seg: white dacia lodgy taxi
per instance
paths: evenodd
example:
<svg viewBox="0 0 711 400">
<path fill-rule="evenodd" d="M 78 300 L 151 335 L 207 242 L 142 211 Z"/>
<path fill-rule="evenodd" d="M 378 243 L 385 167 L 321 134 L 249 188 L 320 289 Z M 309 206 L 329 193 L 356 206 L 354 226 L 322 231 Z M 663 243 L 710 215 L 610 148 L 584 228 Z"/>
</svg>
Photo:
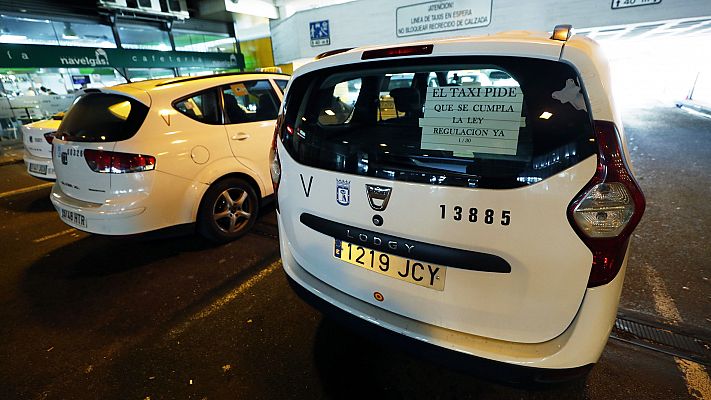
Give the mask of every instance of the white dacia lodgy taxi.
<svg viewBox="0 0 711 400">
<path fill-rule="evenodd" d="M 447 39 L 386 47 L 359 48 L 329 53 L 297 70 L 289 84 L 279 116 L 272 153 L 272 177 L 277 193 L 281 252 L 284 269 L 295 291 L 317 306 L 386 335 L 468 360 L 483 358 L 530 368 L 520 370 L 566 376 L 588 369 L 600 357 L 615 319 L 624 276 L 630 236 L 644 212 L 645 200 L 630 168 L 621 122 L 612 101 L 608 65 L 595 41 L 570 35 L 568 26 L 560 26 L 553 35 L 513 32 L 481 37 Z M 471 76 L 507 76 L 506 85 L 471 78 Z"/>
<path fill-rule="evenodd" d="M 51 194 L 51 199 L 62 220 L 71 226 L 89 232 L 110 235 L 136 234 L 179 225 L 191 226 L 196 222 L 198 231 L 208 238 L 220 242 L 235 239 L 249 230 L 256 220 L 261 200 L 273 194 L 270 173 L 269 153 L 278 107 L 289 76 L 275 74 L 223 74 L 214 76 L 161 79 L 119 85 L 109 88 L 85 90 L 67 112 L 53 139 L 53 162 L 57 178 Z"/>
</svg>

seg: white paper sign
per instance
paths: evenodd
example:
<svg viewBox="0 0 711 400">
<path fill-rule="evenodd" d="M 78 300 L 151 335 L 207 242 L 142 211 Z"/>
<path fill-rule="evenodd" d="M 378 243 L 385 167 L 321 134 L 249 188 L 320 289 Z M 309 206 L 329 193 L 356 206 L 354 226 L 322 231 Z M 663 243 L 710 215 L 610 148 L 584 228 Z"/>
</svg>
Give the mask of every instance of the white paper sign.
<svg viewBox="0 0 711 400">
<path fill-rule="evenodd" d="M 475 153 L 516 155 L 518 143 L 518 135 L 521 124 L 521 117 L 523 94 L 519 86 L 493 87 L 465 86 L 432 88 L 428 88 L 425 106 L 424 118 L 420 118 L 419 125 L 422 129 L 421 149 L 452 151 L 455 156 L 471 157 Z"/>
<path fill-rule="evenodd" d="M 399 7 L 396 11 L 396 32 L 398 37 L 402 37 L 425 34 L 488 26 L 491 21 L 492 0 L 439 0 Z"/>
</svg>

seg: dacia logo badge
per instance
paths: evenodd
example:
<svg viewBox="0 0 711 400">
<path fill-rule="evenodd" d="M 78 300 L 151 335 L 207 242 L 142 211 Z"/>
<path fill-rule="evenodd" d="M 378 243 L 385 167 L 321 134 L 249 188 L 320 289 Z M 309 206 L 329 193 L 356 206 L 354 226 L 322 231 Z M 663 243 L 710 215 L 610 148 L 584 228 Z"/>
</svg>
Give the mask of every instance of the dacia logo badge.
<svg viewBox="0 0 711 400">
<path fill-rule="evenodd" d="M 387 207 L 392 190 L 392 188 L 390 187 L 371 185 L 366 184 L 366 188 L 367 196 L 369 203 L 372 209 L 376 211 L 384 211 Z"/>
<path fill-rule="evenodd" d="M 350 181 L 345 180 L 337 179 L 336 194 L 336 198 L 339 205 L 348 206 L 350 203 Z"/>
</svg>

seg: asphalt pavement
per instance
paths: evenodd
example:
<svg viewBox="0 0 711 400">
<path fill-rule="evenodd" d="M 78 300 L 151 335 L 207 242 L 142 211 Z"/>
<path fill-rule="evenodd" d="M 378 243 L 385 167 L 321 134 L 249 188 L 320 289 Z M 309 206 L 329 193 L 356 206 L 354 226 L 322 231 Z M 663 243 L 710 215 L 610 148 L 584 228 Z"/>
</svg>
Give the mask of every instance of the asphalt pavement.
<svg viewBox="0 0 711 400">
<path fill-rule="evenodd" d="M 0 166 L 0 399 L 334 399 L 371 397 L 393 399 L 579 399 L 699 399 L 711 396 L 706 366 L 611 338 L 600 361 L 585 378 L 545 387 L 532 387 L 494 382 L 477 374 L 451 368 L 358 335 L 324 317 L 297 298 L 286 282 L 279 258 L 275 212 L 271 207 L 264 210 L 253 232 L 231 244 L 216 246 L 195 236 L 114 238 L 83 233 L 62 224 L 50 204 L 46 182 L 26 176 L 22 165 Z M 673 108 L 657 108 L 624 115 L 634 168 L 647 197 L 647 212 L 633 240 L 621 308 L 662 324 L 706 333 L 711 331 L 709 290 L 711 213 L 707 199 L 711 190 L 711 120 Z"/>
</svg>

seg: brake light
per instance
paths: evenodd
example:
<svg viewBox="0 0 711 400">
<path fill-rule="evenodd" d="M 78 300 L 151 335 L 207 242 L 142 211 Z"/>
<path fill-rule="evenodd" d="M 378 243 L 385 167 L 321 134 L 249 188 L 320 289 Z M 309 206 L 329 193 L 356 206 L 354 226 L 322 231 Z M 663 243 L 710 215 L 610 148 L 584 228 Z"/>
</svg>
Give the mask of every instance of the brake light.
<svg viewBox="0 0 711 400">
<path fill-rule="evenodd" d="M 156 161 L 155 157 L 146 155 L 106 151 L 89 149 L 84 149 L 84 157 L 88 165 L 92 171 L 100 173 L 110 173 L 117 174 L 148 171 L 154 170 Z"/>
<path fill-rule="evenodd" d="M 433 48 L 432 43 L 427 45 L 418 45 L 398 47 L 382 49 L 368 50 L 363 52 L 361 59 L 364 60 L 382 58 L 388 58 L 405 56 L 422 55 L 432 54 Z"/>
<path fill-rule="evenodd" d="M 588 287 L 594 287 L 606 284 L 613 280 L 621 268 L 630 235 L 638 224 L 645 210 L 645 197 L 631 173 L 623 155 L 617 129 L 614 123 L 607 121 L 595 121 L 594 126 L 598 147 L 598 165 L 594 176 L 569 205 L 567 215 L 571 225 L 593 254 L 593 261 L 588 283 Z"/>
<path fill-rule="evenodd" d="M 50 145 L 53 143 L 54 135 L 55 132 L 51 132 L 43 135 L 45 139 Z"/>
<path fill-rule="evenodd" d="M 277 134 L 275 134 L 273 139 L 272 144 L 270 151 L 270 173 L 275 194 L 276 195 L 280 181 L 281 175 L 281 167 L 279 158 L 277 150 Z"/>
</svg>

